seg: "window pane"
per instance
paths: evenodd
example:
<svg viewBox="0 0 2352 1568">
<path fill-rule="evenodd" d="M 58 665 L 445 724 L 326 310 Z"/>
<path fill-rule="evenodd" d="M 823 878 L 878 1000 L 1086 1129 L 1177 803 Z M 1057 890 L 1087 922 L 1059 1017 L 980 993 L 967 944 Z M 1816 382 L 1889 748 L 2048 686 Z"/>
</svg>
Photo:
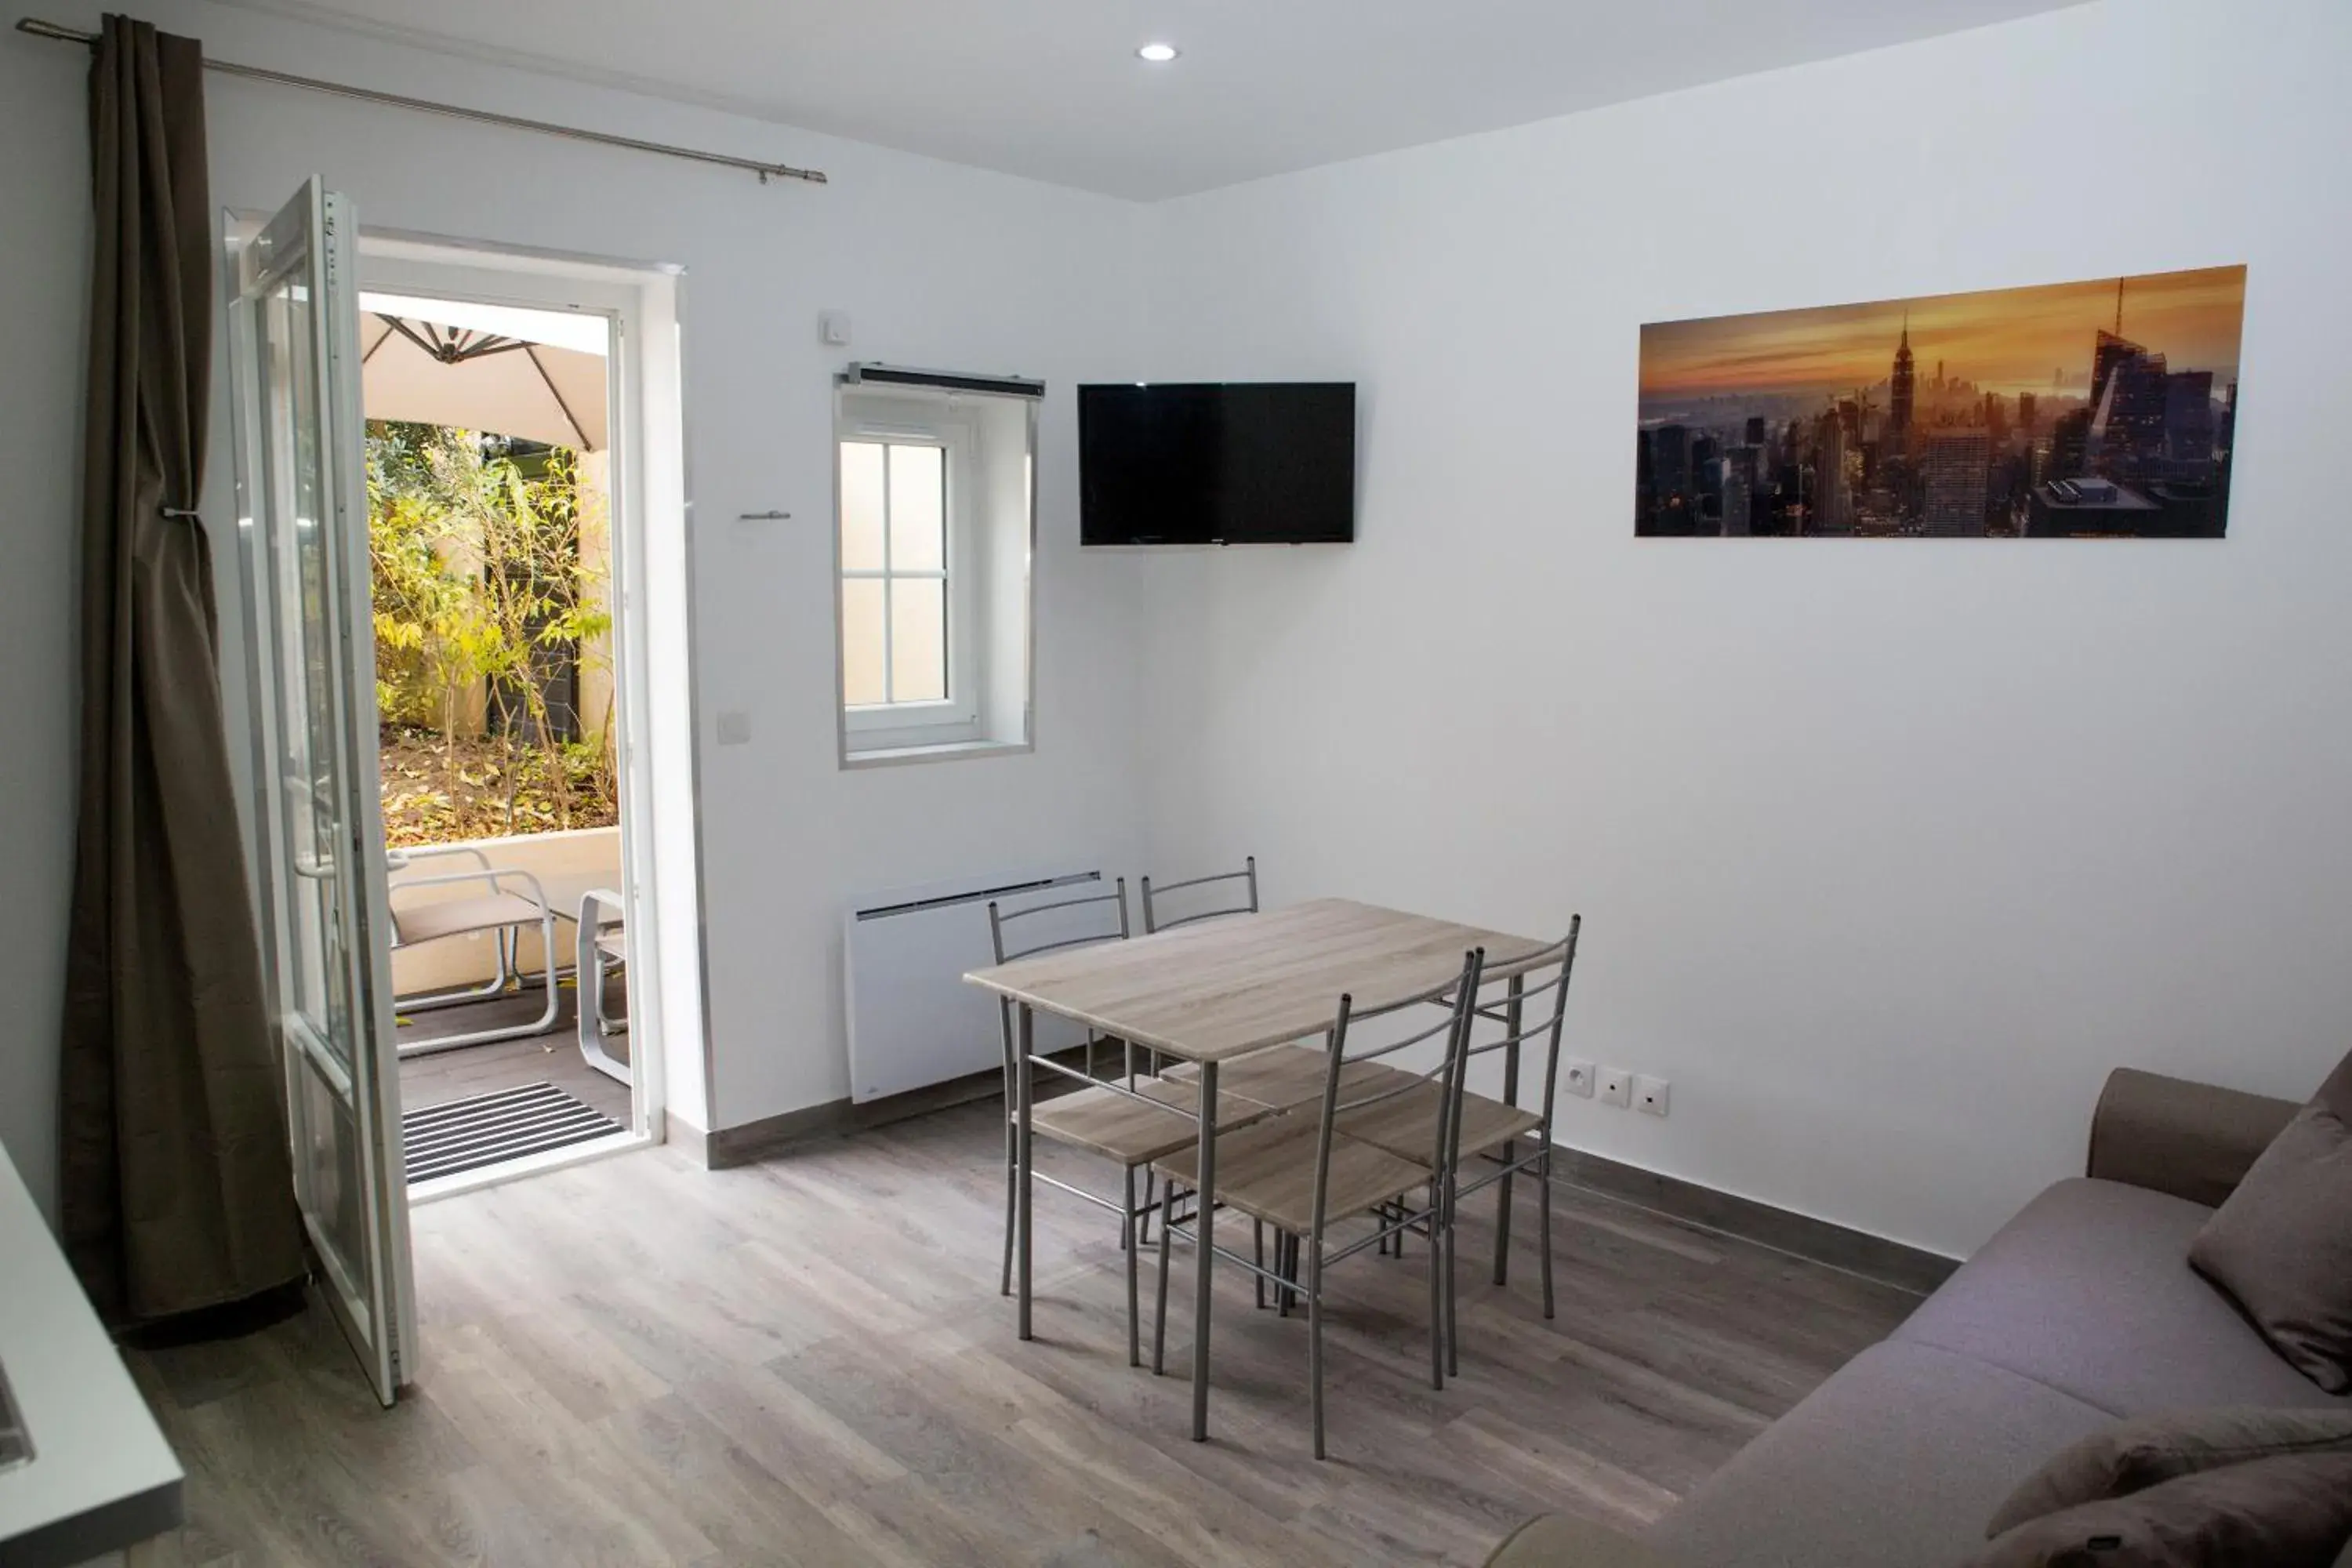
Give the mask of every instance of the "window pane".
<svg viewBox="0 0 2352 1568">
<path fill-rule="evenodd" d="M 889 700 L 885 685 L 884 582 L 875 579 L 844 580 L 841 585 L 844 683 L 844 701 L 850 706 L 882 704 Z"/>
<path fill-rule="evenodd" d="M 888 449 L 890 492 L 890 568 L 895 571 L 936 571 L 944 569 L 944 453 L 940 447 L 893 445 Z"/>
<path fill-rule="evenodd" d="M 884 447 L 880 443 L 845 442 L 841 444 L 841 558 L 844 570 L 881 570 L 885 564 L 883 552 L 884 503 Z"/>
<path fill-rule="evenodd" d="M 892 579 L 891 653 L 893 700 L 898 702 L 943 700 L 947 698 L 945 584 L 938 579 Z"/>
</svg>

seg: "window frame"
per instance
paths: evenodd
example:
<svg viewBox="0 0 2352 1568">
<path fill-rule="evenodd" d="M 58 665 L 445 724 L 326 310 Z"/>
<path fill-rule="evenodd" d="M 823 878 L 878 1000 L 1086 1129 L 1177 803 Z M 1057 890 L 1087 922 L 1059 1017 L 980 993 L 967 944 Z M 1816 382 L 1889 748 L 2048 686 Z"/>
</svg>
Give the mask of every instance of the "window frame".
<svg viewBox="0 0 2352 1568">
<path fill-rule="evenodd" d="M 956 744 L 979 741 L 982 671 L 976 652 L 983 644 L 974 532 L 978 426 L 949 406 L 866 391 L 845 391 L 834 431 L 835 508 L 832 521 L 836 664 L 835 699 L 845 743 L 860 752 Z M 844 447 L 854 443 L 933 447 L 943 450 L 947 699 L 856 706 L 847 702 L 845 584 L 853 580 L 883 581 L 892 577 L 929 577 L 931 574 L 894 572 L 883 569 L 846 569 L 843 560 L 842 513 Z M 886 607 L 884 622 L 886 677 L 890 619 Z M 883 522 L 887 552 L 889 518 Z"/>
</svg>

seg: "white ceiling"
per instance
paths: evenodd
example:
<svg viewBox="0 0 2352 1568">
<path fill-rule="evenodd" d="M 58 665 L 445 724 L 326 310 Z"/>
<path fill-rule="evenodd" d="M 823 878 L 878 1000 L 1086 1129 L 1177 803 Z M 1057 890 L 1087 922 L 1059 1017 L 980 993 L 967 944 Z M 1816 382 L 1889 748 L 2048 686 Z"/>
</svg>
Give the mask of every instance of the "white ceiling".
<svg viewBox="0 0 2352 1568">
<path fill-rule="evenodd" d="M 1122 196 L 1154 199 L 2052 10 L 2077 0 L 401 0 L 393 24 L 381 0 L 228 0 L 421 45 L 716 107 L 933 156 Z M 1153 38 L 1177 43 L 1185 53 L 1173 66 L 1148 67 L 1132 51 Z"/>
</svg>

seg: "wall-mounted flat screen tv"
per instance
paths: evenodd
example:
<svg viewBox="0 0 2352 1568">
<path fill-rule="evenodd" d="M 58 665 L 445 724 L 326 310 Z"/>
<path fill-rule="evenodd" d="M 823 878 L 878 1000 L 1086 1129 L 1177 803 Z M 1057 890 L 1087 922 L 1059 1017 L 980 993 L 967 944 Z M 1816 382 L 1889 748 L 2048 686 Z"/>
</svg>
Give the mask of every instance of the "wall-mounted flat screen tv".
<svg viewBox="0 0 2352 1568">
<path fill-rule="evenodd" d="M 1356 387 L 1349 383 L 1083 384 L 1078 389 L 1082 543 L 1088 545 L 1349 542 L 1354 535 Z"/>
</svg>

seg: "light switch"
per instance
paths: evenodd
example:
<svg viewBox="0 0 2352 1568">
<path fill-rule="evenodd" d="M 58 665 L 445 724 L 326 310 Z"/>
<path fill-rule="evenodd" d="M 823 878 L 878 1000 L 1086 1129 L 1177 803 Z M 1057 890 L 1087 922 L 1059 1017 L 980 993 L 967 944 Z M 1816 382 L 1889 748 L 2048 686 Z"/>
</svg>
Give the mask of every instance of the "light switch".
<svg viewBox="0 0 2352 1568">
<path fill-rule="evenodd" d="M 820 319 L 821 338 L 824 343 L 834 346 L 848 346 L 852 342 L 852 319 L 848 312 L 837 310 L 828 310 L 821 312 Z"/>
<path fill-rule="evenodd" d="M 715 726 L 717 742 L 721 745 L 739 745 L 748 743 L 751 739 L 751 722 L 748 713 L 740 710 L 726 710 L 717 713 Z"/>
</svg>

